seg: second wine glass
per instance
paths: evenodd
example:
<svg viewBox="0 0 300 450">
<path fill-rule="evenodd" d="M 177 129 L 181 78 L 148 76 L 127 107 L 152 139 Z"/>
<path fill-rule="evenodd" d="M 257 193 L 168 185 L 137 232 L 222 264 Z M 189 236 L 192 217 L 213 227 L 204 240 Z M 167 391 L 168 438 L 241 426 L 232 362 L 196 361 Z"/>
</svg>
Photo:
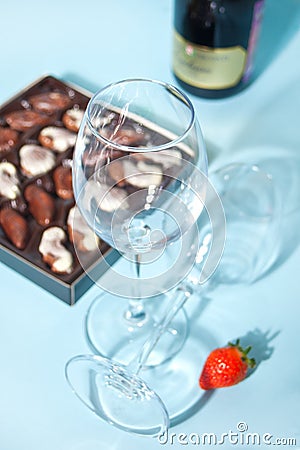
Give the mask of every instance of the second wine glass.
<svg viewBox="0 0 300 450">
<path fill-rule="evenodd" d="M 92 305 L 87 318 L 87 332 L 89 340 L 95 350 L 102 355 L 127 363 L 158 321 L 163 298 L 160 294 L 159 275 L 153 276 L 151 282 L 157 296 L 144 304 L 143 298 L 154 297 L 152 289 L 150 294 L 144 290 L 141 281 L 141 268 L 154 261 L 158 261 L 168 245 L 180 241 L 188 230 L 195 224 L 203 208 L 206 188 L 207 158 L 203 139 L 193 106 L 188 98 L 176 88 L 166 83 L 145 79 L 130 79 L 111 84 L 96 94 L 89 103 L 79 132 L 74 154 L 73 179 L 76 202 L 84 218 L 97 235 L 118 251 L 136 267 L 136 277 L 130 275 L 120 276 L 116 275 L 109 286 L 99 286 L 110 292 Z M 173 325 L 172 331 L 161 340 L 161 351 L 153 365 L 158 364 L 174 355 L 183 345 L 186 335 L 185 317 L 183 313 Z M 182 274 L 178 274 L 172 265 L 168 268 L 162 267 L 162 271 L 169 271 L 170 287 L 181 280 Z M 193 260 L 190 254 L 187 259 L 192 268 Z M 120 297 L 128 298 L 127 307 Z"/>
</svg>

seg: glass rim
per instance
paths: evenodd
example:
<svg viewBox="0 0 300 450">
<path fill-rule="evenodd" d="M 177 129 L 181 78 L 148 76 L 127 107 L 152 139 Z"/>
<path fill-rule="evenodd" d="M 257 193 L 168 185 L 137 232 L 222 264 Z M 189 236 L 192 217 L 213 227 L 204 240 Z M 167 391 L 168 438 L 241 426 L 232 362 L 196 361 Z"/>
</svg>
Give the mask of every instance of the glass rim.
<svg viewBox="0 0 300 450">
<path fill-rule="evenodd" d="M 181 143 L 189 133 L 195 123 L 196 118 L 195 109 L 189 97 L 183 92 L 172 84 L 162 81 L 150 78 L 137 77 L 139 78 L 133 78 L 123 79 L 109 84 L 95 93 L 91 98 L 87 106 L 86 113 L 85 113 L 87 122 L 92 134 L 101 140 L 104 144 L 124 152 L 141 153 L 151 152 L 165 150 L 169 149 L 170 147 L 174 147 Z M 170 138 L 167 143 L 148 147 L 137 147 L 124 145 L 110 140 L 106 138 L 97 131 L 91 121 L 91 108 L 96 98 L 105 91 L 119 85 L 133 82 L 146 82 L 146 83 L 159 85 L 165 88 L 176 97 L 182 100 L 187 106 L 191 113 L 191 118 L 184 132 L 179 136 L 173 139 Z M 138 115 L 135 113 L 129 113 L 133 116 Z M 150 119 L 148 123 L 152 123 Z"/>
</svg>

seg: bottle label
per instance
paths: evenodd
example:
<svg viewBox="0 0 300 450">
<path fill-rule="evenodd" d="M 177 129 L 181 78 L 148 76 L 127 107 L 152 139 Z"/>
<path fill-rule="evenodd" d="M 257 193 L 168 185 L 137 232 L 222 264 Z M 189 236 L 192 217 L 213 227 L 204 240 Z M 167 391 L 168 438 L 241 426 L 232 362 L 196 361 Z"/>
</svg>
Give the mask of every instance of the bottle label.
<svg viewBox="0 0 300 450">
<path fill-rule="evenodd" d="M 247 52 L 243 47 L 238 46 L 223 48 L 211 48 L 195 44 L 185 39 L 178 33 L 174 30 L 173 59 L 173 69 L 176 76 L 184 82 L 192 86 L 205 89 L 224 89 L 232 87 L 239 83 L 244 73 L 247 57 Z"/>
</svg>

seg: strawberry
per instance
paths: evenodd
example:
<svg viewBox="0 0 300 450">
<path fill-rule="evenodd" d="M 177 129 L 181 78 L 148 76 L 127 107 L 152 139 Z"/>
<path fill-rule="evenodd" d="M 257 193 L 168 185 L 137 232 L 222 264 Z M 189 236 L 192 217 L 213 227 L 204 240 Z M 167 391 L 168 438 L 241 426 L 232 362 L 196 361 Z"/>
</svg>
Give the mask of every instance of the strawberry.
<svg viewBox="0 0 300 450">
<path fill-rule="evenodd" d="M 199 384 L 202 389 L 206 390 L 231 386 L 236 384 L 243 380 L 246 376 L 249 368 L 253 368 L 256 363 L 254 358 L 249 359 L 247 355 L 250 351 L 251 347 L 244 349 L 239 345 L 239 339 L 234 343 L 229 343 L 228 346 L 221 348 L 217 348 L 210 353 L 206 361 L 199 379 Z"/>
</svg>

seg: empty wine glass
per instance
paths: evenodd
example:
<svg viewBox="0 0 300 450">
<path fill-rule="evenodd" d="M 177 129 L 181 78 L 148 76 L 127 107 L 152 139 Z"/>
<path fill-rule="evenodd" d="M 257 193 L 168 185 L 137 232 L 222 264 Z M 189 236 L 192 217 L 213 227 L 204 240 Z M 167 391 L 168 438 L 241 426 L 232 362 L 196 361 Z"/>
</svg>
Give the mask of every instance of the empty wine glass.
<svg viewBox="0 0 300 450">
<path fill-rule="evenodd" d="M 219 194 L 224 208 L 226 219 L 226 241 L 222 257 L 215 274 L 208 281 L 205 274 L 206 270 L 204 257 L 209 250 L 211 243 L 211 225 L 202 215 L 198 221 L 201 232 L 201 243 L 196 260 L 195 269 L 190 275 L 188 279 L 191 284 L 203 285 L 206 280 L 204 289 L 211 289 L 221 284 L 251 284 L 266 273 L 275 262 L 278 254 L 277 238 L 281 203 L 280 198 L 277 194 L 271 174 L 267 173 L 256 164 L 232 163 L 213 172 L 210 178 Z"/>
<path fill-rule="evenodd" d="M 73 182 L 76 203 L 84 219 L 100 238 L 116 249 L 136 267 L 136 278 L 129 276 L 121 287 L 121 293 L 117 288 L 117 276 L 108 288 L 109 293 L 94 302 L 89 312 L 87 322 L 87 332 L 89 340 L 101 356 L 116 357 L 116 352 L 123 348 L 129 353 L 129 342 L 132 353 L 144 341 L 158 321 L 163 295 L 156 301 L 148 301 L 145 306 L 142 300 L 141 284 L 139 278 L 142 263 L 156 260 L 165 250 L 166 246 L 181 239 L 194 224 L 203 209 L 207 180 L 207 163 L 205 147 L 193 107 L 189 99 L 175 87 L 162 82 L 144 79 L 130 79 L 111 84 L 93 96 L 87 108 L 79 131 L 74 153 Z M 164 346 L 157 363 L 169 358 L 181 348 L 186 336 L 186 316 L 182 313 L 173 326 L 173 332 Z M 129 299 L 127 308 L 120 297 Z M 173 270 L 173 282 L 180 275 Z M 156 295 L 160 294 L 161 290 L 157 282 Z M 127 353 L 127 361 L 133 356 Z"/>
<path fill-rule="evenodd" d="M 162 383 L 157 373 L 157 369 L 145 371 L 142 378 L 138 377 L 149 356 L 169 326 L 174 317 L 194 292 L 195 287 L 205 282 L 212 266 L 208 261 L 208 256 L 211 249 L 211 227 L 203 226 L 200 216 L 198 220 L 203 228 L 203 238 L 199 260 L 196 264 L 198 276 L 190 277 L 173 293 L 167 313 L 145 342 L 142 348 L 127 367 L 115 361 L 96 355 L 82 355 L 72 358 L 66 365 L 66 377 L 76 395 L 98 416 L 122 430 L 149 436 L 155 436 L 165 431 L 170 422 L 183 414 L 194 406 L 202 394 L 197 383 L 200 367 L 199 362 L 201 355 L 197 355 L 197 363 L 187 367 L 189 378 L 195 379 L 195 383 L 185 388 L 183 398 L 179 395 L 173 396 L 173 383 Z M 227 246 L 235 248 L 235 236 L 238 231 L 239 243 L 243 248 L 255 248 L 247 258 L 247 266 L 242 266 L 243 271 L 247 267 L 248 276 L 241 278 L 242 282 L 252 282 L 262 275 L 270 266 L 274 260 L 274 252 L 271 246 L 267 245 L 268 252 L 261 252 L 262 243 L 270 236 L 270 241 L 274 240 L 279 206 L 271 176 L 265 173 L 255 165 L 235 164 L 223 168 L 213 174 L 213 178 L 218 186 L 221 197 L 224 201 L 227 224 Z M 235 252 L 227 257 L 225 248 L 223 265 L 228 261 L 235 268 L 220 275 L 219 282 L 235 283 L 239 280 L 236 275 L 239 264 L 239 253 Z M 221 264 L 212 278 L 218 279 L 217 273 L 223 269 Z M 172 378 L 175 374 L 169 369 L 168 376 Z M 170 386 L 171 392 L 164 391 L 166 385 Z M 255 234 L 254 230 L 262 226 L 262 230 Z"/>
<path fill-rule="evenodd" d="M 221 255 L 221 246 L 214 243 L 214 235 L 222 235 L 224 225 L 222 221 L 212 223 L 211 216 L 202 213 L 197 222 L 198 226 L 200 243 L 193 269 L 187 277 L 172 294 L 175 298 L 183 292 L 187 292 L 187 299 L 182 298 L 182 305 L 192 294 L 198 294 L 201 298 L 205 294 L 221 285 L 250 284 L 262 277 L 272 266 L 276 261 L 279 249 L 278 240 L 278 231 L 281 203 L 280 198 L 277 194 L 271 174 L 267 173 L 256 164 L 232 163 L 212 172 L 210 179 L 218 193 L 224 209 L 226 220 L 226 241 Z M 212 209 L 207 198 L 206 207 L 208 211 Z M 211 255 L 213 243 L 215 244 L 214 255 Z M 215 202 L 215 197 L 211 196 L 211 200 Z M 218 265 L 215 261 L 220 258 Z"/>
</svg>

